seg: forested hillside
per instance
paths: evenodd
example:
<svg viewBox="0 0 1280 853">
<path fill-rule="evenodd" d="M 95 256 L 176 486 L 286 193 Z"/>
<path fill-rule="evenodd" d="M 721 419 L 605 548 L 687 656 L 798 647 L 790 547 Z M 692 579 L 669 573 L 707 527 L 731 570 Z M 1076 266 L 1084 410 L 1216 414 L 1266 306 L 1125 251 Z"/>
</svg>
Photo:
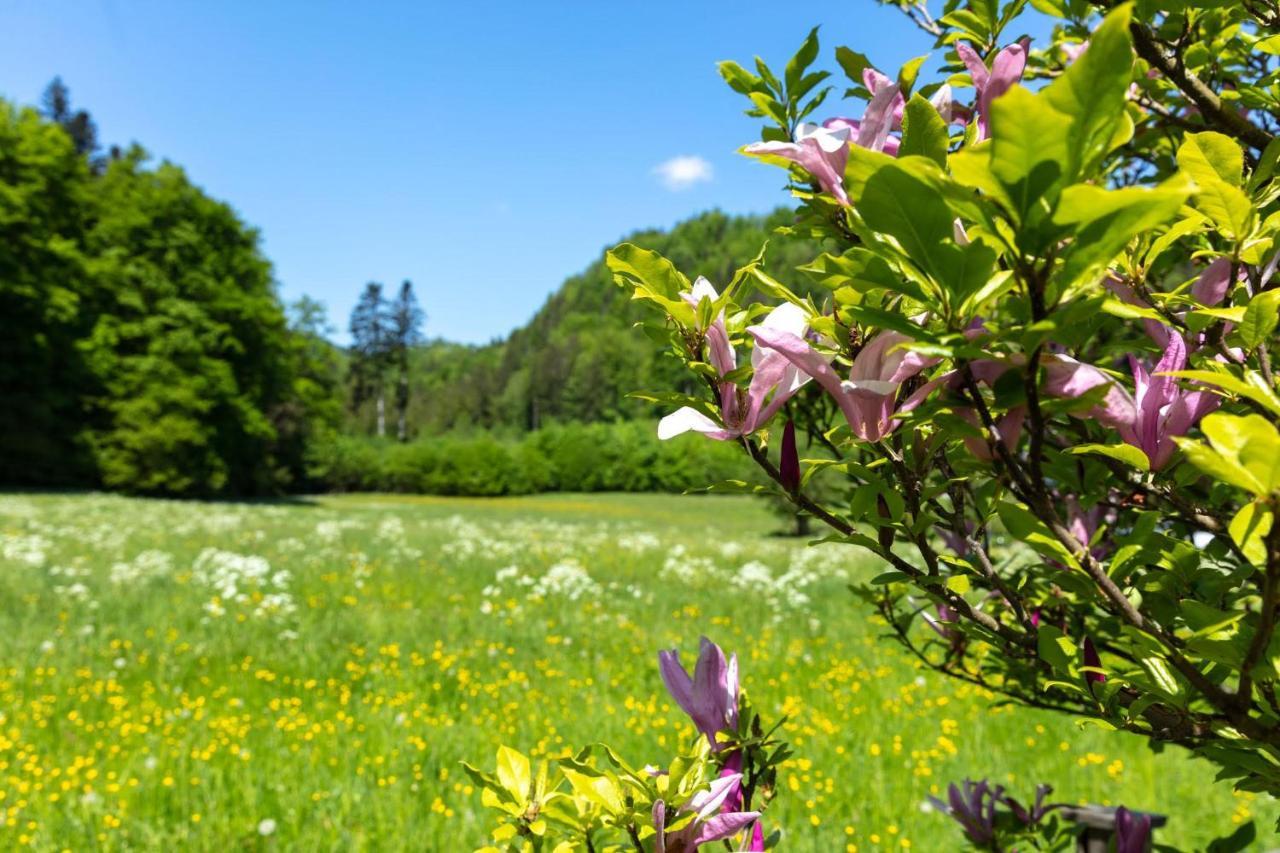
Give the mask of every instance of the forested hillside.
<svg viewBox="0 0 1280 853">
<path fill-rule="evenodd" d="M 675 387 L 686 379 L 634 324 L 648 316 L 614 283 L 604 264 L 603 253 L 583 271 L 568 278 L 527 324 L 490 346 L 469 347 L 438 340 L 416 349 L 413 358 L 409 424 L 417 435 L 476 428 L 525 431 L 557 422 L 590 422 L 629 419 L 653 413 L 650 405 L 625 397 L 634 390 Z M 735 269 L 751 260 L 767 240 L 771 241 L 766 259 L 771 273 L 798 286 L 793 269 L 812 248 L 795 239 L 775 236 L 774 228 L 787 222 L 790 214 L 781 210 L 767 217 L 731 216 L 715 210 L 687 220 L 667 231 L 647 230 L 619 237 L 670 256 L 681 269 L 697 271 L 719 286 L 728 282 Z M 369 432 L 373 415 L 367 405 L 359 411 L 356 430 Z"/>
</svg>

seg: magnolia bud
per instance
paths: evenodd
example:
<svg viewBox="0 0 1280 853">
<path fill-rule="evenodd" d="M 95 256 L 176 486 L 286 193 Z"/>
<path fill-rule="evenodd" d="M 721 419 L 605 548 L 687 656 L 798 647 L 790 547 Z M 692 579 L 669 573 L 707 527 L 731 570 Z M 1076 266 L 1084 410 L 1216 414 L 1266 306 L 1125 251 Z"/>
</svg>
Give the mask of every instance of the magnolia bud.
<svg viewBox="0 0 1280 853">
<path fill-rule="evenodd" d="M 793 421 L 788 420 L 784 428 L 781 445 L 779 471 L 781 485 L 790 492 L 794 492 L 799 489 L 801 476 Z"/>
</svg>

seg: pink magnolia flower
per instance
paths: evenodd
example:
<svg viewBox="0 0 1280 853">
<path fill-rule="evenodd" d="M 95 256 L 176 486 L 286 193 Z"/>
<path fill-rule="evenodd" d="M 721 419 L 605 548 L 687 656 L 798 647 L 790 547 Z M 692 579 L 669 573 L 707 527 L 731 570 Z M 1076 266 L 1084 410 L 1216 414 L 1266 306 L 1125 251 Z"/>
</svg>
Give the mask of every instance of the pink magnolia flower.
<svg viewBox="0 0 1280 853">
<path fill-rule="evenodd" d="M 1190 295 L 1197 303 L 1206 307 L 1213 307 L 1222 303 L 1231 288 L 1231 263 L 1229 258 L 1217 258 L 1206 267 L 1190 288 Z M 1108 275 L 1103 285 L 1126 304 L 1147 308 L 1152 307 L 1136 293 L 1132 287 L 1114 275 Z M 1163 323 L 1153 319 L 1143 319 L 1145 333 L 1160 347 L 1168 347 L 1171 329 Z M 1202 345 L 1206 335 L 1201 333 L 1194 339 L 1197 346 Z M 1246 274 L 1242 268 L 1239 275 L 1243 279 Z M 1185 311 L 1176 316 L 1185 317 Z"/>
<path fill-rule="evenodd" d="M 1100 402 L 1084 414 L 1107 426 L 1118 428 L 1132 424 L 1136 417 L 1133 399 L 1126 390 L 1112 378 L 1094 366 L 1080 362 L 1061 354 L 1054 354 L 1046 359 L 1044 366 L 1044 390 L 1049 395 L 1067 398 L 1079 398 L 1100 387 L 1107 389 Z"/>
<path fill-rule="evenodd" d="M 901 141 L 890 133 L 901 129 L 905 101 L 898 84 L 873 69 L 864 71 L 864 80 L 872 96 L 861 119 L 831 118 L 822 124 L 802 123 L 795 129 L 792 142 L 770 141 L 751 143 L 744 148 L 745 153 L 756 156 L 771 155 L 790 160 L 804 169 L 816 180 L 823 191 L 833 196 L 840 205 L 849 206 L 851 202 L 844 188 L 844 173 L 848 160 L 850 144 L 896 156 Z M 935 95 L 935 106 L 941 110 L 945 105 L 950 113 L 950 89 Z"/>
<path fill-rule="evenodd" d="M 823 191 L 833 196 L 840 205 L 849 206 L 850 201 L 843 185 L 845 168 L 848 158 L 851 129 L 847 127 L 828 128 L 809 123 L 802 123 L 796 130 L 792 142 L 768 141 L 751 143 L 745 147 L 744 152 L 750 155 L 774 155 L 792 161 L 807 171 L 816 180 Z"/>
<path fill-rule="evenodd" d="M 962 440 L 965 447 L 974 457 L 984 462 L 993 462 L 996 452 L 985 433 L 985 427 L 978 415 L 971 407 L 955 409 L 955 414 L 968 423 L 984 432 L 983 437 L 965 436 Z M 993 419 L 1002 445 L 1010 452 L 1015 450 L 1020 438 L 1027 412 L 1025 406 L 1019 405 L 1010 409 L 997 419 Z"/>
<path fill-rule="evenodd" d="M 863 74 L 864 83 L 872 96 L 862 118 L 856 119 L 837 117 L 826 120 L 822 126 L 832 129 L 848 129 L 851 133 L 851 141 L 863 148 L 897 156 L 901 140 L 889 134 L 895 131 L 901 131 L 905 100 L 898 84 L 874 69 L 866 68 Z"/>
<path fill-rule="evenodd" d="M 721 808 L 734 786 L 741 786 L 741 773 L 721 777 L 710 784 L 709 788 L 694 795 L 676 813 L 694 812 L 693 820 L 681 829 L 671 832 L 666 830 L 667 806 L 661 798 L 655 802 L 652 812 L 653 824 L 657 832 L 655 840 L 655 853 L 694 853 L 701 845 L 720 840 L 731 838 L 760 818 L 760 812 L 720 812 Z"/>
<path fill-rule="evenodd" d="M 891 134 L 901 132 L 906 101 L 898 85 L 879 72 L 869 68 L 864 70 L 864 81 L 872 96 L 862 119 L 835 117 L 824 121 L 823 126 L 831 129 L 848 128 L 851 132 L 851 141 L 861 147 L 895 156 L 899 154 L 901 139 Z M 929 98 L 930 102 L 948 125 L 956 121 L 964 125 L 964 111 L 954 106 L 951 86 L 944 84 Z"/>
<path fill-rule="evenodd" d="M 723 746 L 716 741 L 716 735 L 723 730 L 736 730 L 738 726 L 738 661 L 735 653 L 727 661 L 722 648 L 703 636 L 700 641 L 700 651 L 692 678 L 680 663 L 678 650 L 673 649 L 658 652 L 660 675 L 671 696 L 693 721 L 700 732 L 706 736 L 713 750 L 717 751 Z"/>
<path fill-rule="evenodd" d="M 1088 547 L 1105 519 L 1105 512 L 1102 506 L 1096 505 L 1087 510 L 1082 509 L 1077 498 L 1072 494 L 1066 498 L 1065 503 L 1067 510 L 1067 529 L 1082 546 Z M 1090 548 L 1090 554 L 1097 560 L 1105 556 L 1109 549 L 1104 541 Z"/>
<path fill-rule="evenodd" d="M 1150 374 L 1136 358 L 1129 356 L 1135 384 L 1134 403 L 1135 416 L 1132 423 L 1119 425 L 1120 435 L 1126 443 L 1143 451 L 1147 457 L 1152 470 L 1160 470 L 1170 461 L 1176 448 L 1174 437 L 1185 435 L 1203 417 L 1216 409 L 1220 402 L 1219 396 L 1207 391 L 1188 391 L 1178 386 L 1176 379 L 1163 373 L 1183 370 L 1187 363 L 1187 351 L 1182 337 L 1175 331 L 1169 331 L 1168 344 L 1162 357 Z"/>
<path fill-rule="evenodd" d="M 894 431 L 897 417 L 916 408 L 946 377 L 932 380 L 899 405 L 896 400 L 902 384 L 939 360 L 899 347 L 912 341 L 906 335 L 892 331 L 881 331 L 867 343 L 853 361 L 848 380 L 841 380 L 826 358 L 801 337 L 785 331 L 760 325 L 746 329 L 757 342 L 783 355 L 797 368 L 818 382 L 837 401 L 855 436 L 868 441 L 878 441 Z"/>
<path fill-rule="evenodd" d="M 990 137 L 990 110 L 992 102 L 1010 89 L 1015 83 L 1019 82 L 1025 69 L 1027 54 L 1027 45 L 1024 40 L 1006 47 L 997 53 L 989 70 L 982 58 L 971 46 L 963 42 L 957 42 L 954 47 L 970 74 L 977 94 L 976 105 L 978 116 L 978 141 Z"/>
<path fill-rule="evenodd" d="M 683 407 L 659 421 L 658 438 L 665 440 L 688 431 L 696 431 L 718 440 L 729 440 L 753 433 L 773 416 L 809 379 L 780 354 L 758 345 L 752 351 L 751 360 L 754 372 L 744 400 L 740 400 L 739 387 L 731 381 L 721 381 L 719 385 L 722 425 L 693 407 Z M 721 377 L 736 369 L 737 361 L 734 349 L 728 338 L 722 311 L 705 331 L 709 360 Z M 808 323 L 803 309 L 788 302 L 776 307 L 764 320 L 761 326 L 803 336 Z M 685 300 L 695 306 L 704 297 L 714 301 L 718 297 L 714 288 L 705 278 L 699 277 L 690 293 L 682 294 Z"/>
</svg>

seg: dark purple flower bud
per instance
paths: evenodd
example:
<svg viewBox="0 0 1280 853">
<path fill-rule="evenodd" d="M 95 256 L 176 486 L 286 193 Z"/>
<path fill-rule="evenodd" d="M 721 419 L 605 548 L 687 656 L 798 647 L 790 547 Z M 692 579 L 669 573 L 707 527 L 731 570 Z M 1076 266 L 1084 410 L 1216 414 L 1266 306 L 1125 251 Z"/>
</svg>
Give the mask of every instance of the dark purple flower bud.
<svg viewBox="0 0 1280 853">
<path fill-rule="evenodd" d="M 1048 812 L 1058 808 L 1060 804 L 1045 804 L 1044 800 L 1053 791 L 1052 786 L 1045 784 L 1037 785 L 1034 805 L 1029 809 L 1025 808 L 1017 801 L 1011 797 L 1005 796 L 1003 802 L 1020 822 L 1029 827 L 1035 827 Z"/>
<path fill-rule="evenodd" d="M 952 817 L 962 828 L 966 837 L 976 846 L 985 847 L 995 839 L 995 813 L 997 802 L 1002 801 L 1003 787 L 991 788 L 986 780 L 973 781 L 966 779 L 961 786 L 953 783 L 948 786 L 948 798 L 947 803 L 930 796 L 930 800 L 935 807 Z"/>
<path fill-rule="evenodd" d="M 1115 816 L 1116 826 L 1116 853 L 1146 853 L 1151 838 L 1152 822 L 1150 815 L 1136 814 L 1121 806 L 1117 811 Z"/>
<path fill-rule="evenodd" d="M 796 442 L 794 421 L 788 420 L 784 428 L 781 446 L 779 470 L 781 485 L 790 492 L 795 492 L 800 486 L 801 475 Z"/>
<path fill-rule="evenodd" d="M 1098 669 L 1102 668 L 1099 655 L 1091 639 L 1087 637 L 1083 640 L 1082 649 L 1083 666 Z M 1106 675 L 1100 672 L 1092 671 L 1087 671 L 1083 674 L 1087 683 L 1092 689 L 1092 685 L 1106 682 Z"/>
</svg>

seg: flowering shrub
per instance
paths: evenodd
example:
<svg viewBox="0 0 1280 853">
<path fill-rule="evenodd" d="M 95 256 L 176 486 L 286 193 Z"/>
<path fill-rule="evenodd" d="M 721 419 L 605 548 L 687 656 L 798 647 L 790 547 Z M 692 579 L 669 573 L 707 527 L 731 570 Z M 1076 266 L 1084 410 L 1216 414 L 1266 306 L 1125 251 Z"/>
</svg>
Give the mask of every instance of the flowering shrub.
<svg viewBox="0 0 1280 853">
<path fill-rule="evenodd" d="M 725 282 L 691 281 L 660 255 L 623 243 L 608 256 L 616 280 L 665 316 L 671 351 L 703 382 L 705 394 L 648 393 L 671 408 L 659 435 L 693 431 L 741 445 L 787 499 L 829 528 L 828 540 L 869 550 L 887 570 L 858 590 L 922 663 L 1022 704 L 1059 711 L 1193 750 L 1243 790 L 1280 792 L 1280 640 L 1280 526 L 1273 522 L 1280 495 L 1280 399 L 1268 352 L 1277 340 L 1280 145 L 1272 137 L 1280 117 L 1275 9 L 1261 4 L 1168 5 L 1038 0 L 1035 9 L 1055 22 L 1050 42 L 1039 47 L 1009 33 L 1027 3 L 949 2 L 937 21 L 919 4 L 896 2 L 936 39 L 946 64 L 936 82 L 921 79 L 922 57 L 889 77 L 847 47 L 834 53 L 853 97 L 867 103 L 856 119 L 828 106 L 830 72 L 812 69 L 820 50 L 815 30 L 779 75 L 759 60 L 754 71 L 726 61 L 721 74 L 768 125 L 742 152 L 786 170 L 799 206 L 790 232 L 824 240 L 829 250 L 801 269 L 814 280 L 814 296 L 801 296 L 767 274 L 759 257 Z M 833 116 L 812 124 L 820 106 Z"/>
<path fill-rule="evenodd" d="M 777 766 L 789 757 L 789 748 L 772 737 L 777 724 L 767 731 L 739 688 L 737 654 L 727 658 L 721 648 L 704 637 L 692 676 L 681 664 L 677 650 L 659 652 L 660 675 L 673 699 L 691 717 L 699 734 L 686 752 L 672 759 L 665 768 L 648 764 L 637 770 L 604 744 L 591 745 L 573 755 L 539 763 L 536 771 L 527 756 L 506 746 L 499 747 L 494 774 L 463 765 L 480 790 L 483 804 L 501 816 L 491 837 L 502 846 L 485 850 L 588 851 L 622 848 L 655 853 L 692 853 L 712 841 L 733 840 L 737 850 L 762 851 L 775 844 L 780 834 L 776 829 L 767 838 L 762 814 L 773 792 Z"/>
</svg>

